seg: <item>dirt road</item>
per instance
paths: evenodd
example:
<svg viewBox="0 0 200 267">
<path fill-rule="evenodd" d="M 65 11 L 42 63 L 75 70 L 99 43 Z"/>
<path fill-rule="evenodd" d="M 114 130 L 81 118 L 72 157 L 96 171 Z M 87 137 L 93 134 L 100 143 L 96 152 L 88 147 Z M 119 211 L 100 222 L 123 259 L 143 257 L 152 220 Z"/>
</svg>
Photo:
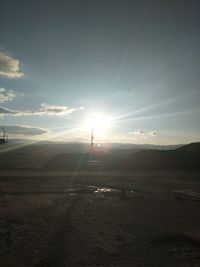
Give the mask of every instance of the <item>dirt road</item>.
<svg viewBox="0 0 200 267">
<path fill-rule="evenodd" d="M 165 171 L 124 173 L 120 172 L 77 172 L 64 173 L 30 172 L 1 172 L 0 177 L 0 266 L 117 266 L 200 266 L 200 217 L 199 212 L 200 174 L 195 172 Z"/>
</svg>

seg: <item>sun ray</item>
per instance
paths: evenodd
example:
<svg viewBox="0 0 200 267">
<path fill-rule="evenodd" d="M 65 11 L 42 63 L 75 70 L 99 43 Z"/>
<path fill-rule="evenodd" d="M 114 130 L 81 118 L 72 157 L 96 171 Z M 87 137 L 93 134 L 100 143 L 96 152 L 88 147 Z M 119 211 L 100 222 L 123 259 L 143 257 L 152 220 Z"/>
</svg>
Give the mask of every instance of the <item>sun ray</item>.
<svg viewBox="0 0 200 267">
<path fill-rule="evenodd" d="M 188 115 L 191 114 L 195 114 L 200 113 L 200 110 L 192 110 L 190 111 L 186 111 L 176 112 L 160 114 L 156 115 L 144 116 L 131 118 L 123 119 L 122 121 L 124 122 L 141 120 L 145 120 L 161 118 L 167 117 L 182 116 Z"/>
<path fill-rule="evenodd" d="M 115 116 L 114 119 L 118 120 L 121 119 L 132 116 L 136 114 L 141 113 L 148 111 L 148 112 L 155 108 L 164 106 L 168 104 L 170 104 L 174 102 L 181 101 L 179 100 L 184 99 L 194 95 L 199 94 L 199 92 L 198 91 L 194 91 L 189 93 L 188 93 L 181 96 L 180 95 L 176 97 L 168 99 L 164 101 L 147 106 L 139 108 L 123 114 Z"/>
<path fill-rule="evenodd" d="M 7 147 L 3 149 L 0 149 L 0 153 L 3 153 L 19 149 L 23 147 L 29 146 L 35 144 L 37 144 L 44 141 L 51 141 L 55 138 L 62 137 L 60 136 L 65 136 L 74 132 L 78 131 L 81 128 L 73 128 L 75 129 L 71 129 L 67 131 L 63 131 L 59 133 L 46 135 L 45 136 L 45 137 L 39 139 L 41 140 L 31 140 L 30 142 L 26 143 L 19 144 L 11 146 L 12 147 Z"/>
</svg>

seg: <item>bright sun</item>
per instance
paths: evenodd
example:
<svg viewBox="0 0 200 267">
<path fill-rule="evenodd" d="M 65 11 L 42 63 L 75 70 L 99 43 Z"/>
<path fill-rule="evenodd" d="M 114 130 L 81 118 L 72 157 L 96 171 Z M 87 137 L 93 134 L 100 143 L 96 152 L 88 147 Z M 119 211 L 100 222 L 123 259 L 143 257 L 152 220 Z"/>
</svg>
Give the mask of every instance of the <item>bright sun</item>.
<svg viewBox="0 0 200 267">
<path fill-rule="evenodd" d="M 93 114 L 89 116 L 85 123 L 85 128 L 89 131 L 93 130 L 95 133 L 100 134 L 105 132 L 110 127 L 111 119 L 110 117 L 105 115 L 101 113 L 96 113 L 98 114 Z"/>
</svg>

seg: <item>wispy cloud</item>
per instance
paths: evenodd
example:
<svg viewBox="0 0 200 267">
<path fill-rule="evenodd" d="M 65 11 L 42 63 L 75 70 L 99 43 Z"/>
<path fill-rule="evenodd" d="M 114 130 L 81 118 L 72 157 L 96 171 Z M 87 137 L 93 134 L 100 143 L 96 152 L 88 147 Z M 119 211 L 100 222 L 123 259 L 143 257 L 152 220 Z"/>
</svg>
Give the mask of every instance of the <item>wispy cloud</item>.
<svg viewBox="0 0 200 267">
<path fill-rule="evenodd" d="M 15 59 L 10 55 L 9 56 L 8 52 L 7 52 L 0 50 L 0 76 L 8 78 L 18 78 L 24 76 L 24 73 L 20 71 L 20 64 L 19 60 Z"/>
<path fill-rule="evenodd" d="M 157 135 L 156 131 L 141 130 L 136 130 L 138 131 L 129 131 L 129 134 L 131 135 L 145 137 L 151 136 L 149 137 L 157 136 Z"/>
<path fill-rule="evenodd" d="M 11 125 L 5 126 L 1 125 L 0 128 L 2 128 L 3 127 L 6 131 L 7 134 L 17 135 L 30 136 L 41 135 L 46 134 L 49 132 L 46 129 L 35 127 L 24 125 Z"/>
<path fill-rule="evenodd" d="M 12 101 L 17 95 L 17 93 L 13 90 L 7 90 L 3 88 L 0 87 L 0 103 L 3 103 L 7 101 Z"/>
<path fill-rule="evenodd" d="M 13 110 L 2 107 L 0 107 L 0 116 L 8 115 L 15 116 L 56 116 L 67 116 L 76 111 L 80 111 L 84 109 L 83 107 L 75 108 L 70 108 L 66 106 L 60 105 L 54 105 L 43 103 L 42 103 L 38 109 L 34 110 L 21 111 L 17 110 Z"/>
<path fill-rule="evenodd" d="M 18 111 L 12 110 L 2 107 L 0 107 L 0 116 L 7 115 L 15 115 L 19 112 Z"/>
<path fill-rule="evenodd" d="M 62 105 L 54 105 L 43 103 L 42 103 L 39 108 L 38 110 L 29 113 L 32 113 L 36 115 L 60 115 L 58 116 L 67 115 L 73 113 L 74 111 L 83 109 L 82 107 L 78 108 L 70 108 L 66 106 Z"/>
</svg>

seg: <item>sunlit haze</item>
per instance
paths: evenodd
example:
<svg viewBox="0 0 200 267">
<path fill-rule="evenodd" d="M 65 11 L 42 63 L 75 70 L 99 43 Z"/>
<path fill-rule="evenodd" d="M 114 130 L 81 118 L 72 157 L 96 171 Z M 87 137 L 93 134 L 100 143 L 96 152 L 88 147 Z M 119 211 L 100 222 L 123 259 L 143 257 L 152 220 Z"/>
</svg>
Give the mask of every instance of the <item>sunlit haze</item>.
<svg viewBox="0 0 200 267">
<path fill-rule="evenodd" d="M 104 133 L 108 130 L 111 125 L 111 119 L 110 117 L 100 113 L 96 113 L 91 115 L 87 118 L 84 126 L 85 130 L 89 131 L 93 130 L 95 133 L 100 134 Z"/>
<path fill-rule="evenodd" d="M 59 1 L 20 1 L 2 0 L 0 10 L 1 39 L 0 51 L 0 130 L 3 126 L 10 139 L 15 138 L 38 140 L 89 142 L 90 130 L 94 128 L 95 138 L 106 142 L 166 144 L 176 144 L 199 141 L 200 127 L 200 102 L 199 49 L 200 45 L 199 30 L 199 1 L 110 1 Z"/>
</svg>

